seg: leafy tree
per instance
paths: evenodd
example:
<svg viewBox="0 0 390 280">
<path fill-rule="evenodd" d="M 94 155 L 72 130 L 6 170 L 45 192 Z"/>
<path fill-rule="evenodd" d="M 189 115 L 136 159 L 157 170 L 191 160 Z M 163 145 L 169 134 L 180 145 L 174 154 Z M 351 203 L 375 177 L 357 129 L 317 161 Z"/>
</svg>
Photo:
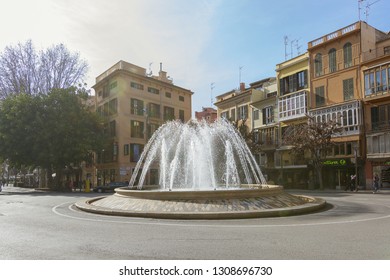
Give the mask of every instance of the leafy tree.
<svg viewBox="0 0 390 280">
<path fill-rule="evenodd" d="M 341 128 L 338 122 L 334 120 L 330 120 L 326 122 L 316 122 L 314 118 L 309 116 L 308 118 L 308 122 L 289 126 L 283 135 L 283 140 L 285 144 L 289 144 L 293 146 L 292 151 L 296 154 L 302 154 L 307 150 L 311 156 L 311 161 L 317 174 L 318 180 L 320 184 L 320 189 L 323 189 L 322 170 L 324 161 L 329 150 L 335 145 L 331 138 L 341 132 Z"/>
<path fill-rule="evenodd" d="M 105 142 L 101 121 L 96 113 L 89 111 L 83 104 L 83 100 L 77 92 L 76 88 L 72 87 L 67 89 L 53 89 L 46 95 L 30 95 L 26 94 L 12 95 L 5 99 L 0 105 L 0 157 L 6 158 L 16 166 L 39 166 L 48 170 L 48 179 L 51 183 L 51 174 L 55 171 L 58 186 L 64 168 L 72 164 L 76 165 L 89 159 L 91 151 L 101 150 Z"/>
<path fill-rule="evenodd" d="M 261 150 L 261 144 L 257 141 L 256 140 L 255 136 L 255 132 L 254 130 L 250 131 L 248 126 L 246 123 L 247 119 L 244 119 L 239 122 L 231 121 L 232 125 L 238 130 L 248 146 L 252 154 L 258 154 Z"/>
<path fill-rule="evenodd" d="M 88 65 L 85 61 L 81 59 L 78 53 L 72 53 L 62 44 L 55 45 L 45 50 L 38 52 L 35 49 L 31 40 L 21 43 L 15 46 L 7 46 L 0 55 L 0 98 L 4 98 L 12 94 L 18 94 L 22 93 L 29 94 L 48 93 L 54 88 L 67 88 L 81 84 L 88 70 Z"/>
</svg>

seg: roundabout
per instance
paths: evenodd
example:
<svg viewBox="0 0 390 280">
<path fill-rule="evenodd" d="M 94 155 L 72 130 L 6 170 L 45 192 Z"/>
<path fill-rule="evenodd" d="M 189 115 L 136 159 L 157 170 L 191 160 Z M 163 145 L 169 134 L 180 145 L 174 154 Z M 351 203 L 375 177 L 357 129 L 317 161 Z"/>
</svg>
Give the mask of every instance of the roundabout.
<svg viewBox="0 0 390 280">
<path fill-rule="evenodd" d="M 82 201 L 76 202 L 75 205 L 78 209 L 88 212 L 99 214 L 122 216 L 154 218 L 173 219 L 227 219 L 248 218 L 277 217 L 304 214 L 322 210 L 326 205 L 326 201 L 322 199 L 301 195 L 293 195 L 285 192 L 282 186 L 272 185 L 262 187 L 256 186 L 247 186 L 244 188 L 235 189 L 184 191 L 179 190 L 171 191 L 149 190 L 133 190 L 126 188 L 117 188 L 114 195 L 103 197 L 99 197 Z"/>
</svg>

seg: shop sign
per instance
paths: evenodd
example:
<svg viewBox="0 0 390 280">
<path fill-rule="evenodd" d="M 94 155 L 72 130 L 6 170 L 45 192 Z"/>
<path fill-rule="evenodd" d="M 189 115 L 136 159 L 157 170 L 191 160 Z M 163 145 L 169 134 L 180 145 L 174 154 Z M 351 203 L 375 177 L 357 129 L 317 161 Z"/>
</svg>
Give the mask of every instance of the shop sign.
<svg viewBox="0 0 390 280">
<path fill-rule="evenodd" d="M 323 165 L 330 166 L 343 166 L 347 165 L 347 160 L 345 159 L 335 159 L 333 160 L 329 160 L 323 161 Z"/>
</svg>

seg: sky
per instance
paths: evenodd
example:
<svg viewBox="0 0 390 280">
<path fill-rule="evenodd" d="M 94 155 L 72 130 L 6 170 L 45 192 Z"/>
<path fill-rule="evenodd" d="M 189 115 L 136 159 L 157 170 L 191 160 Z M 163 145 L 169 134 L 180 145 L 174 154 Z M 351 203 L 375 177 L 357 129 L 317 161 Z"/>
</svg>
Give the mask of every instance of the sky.
<svg viewBox="0 0 390 280">
<path fill-rule="evenodd" d="M 210 107 L 217 96 L 239 87 L 239 82 L 244 82 L 247 86 L 251 83 L 265 78 L 275 76 L 275 69 L 277 64 L 303 53 L 307 50 L 307 43 L 332 32 L 347 26 L 359 20 L 358 0 L 326 0 L 322 1 L 300 0 L 133 0 L 0 0 L 0 53 L 8 46 L 17 45 L 31 39 L 37 50 L 44 49 L 53 45 L 63 43 L 72 52 L 77 52 L 90 65 L 87 80 L 88 87 L 94 86 L 96 77 L 121 60 L 152 70 L 154 75 L 158 75 L 160 64 L 172 79 L 174 84 L 192 91 L 192 112 L 201 111 L 203 107 Z M 385 32 L 390 32 L 390 0 L 365 0 L 361 2 L 360 18 L 372 26 Z M 285 35 L 289 39 L 285 46 Z"/>
</svg>

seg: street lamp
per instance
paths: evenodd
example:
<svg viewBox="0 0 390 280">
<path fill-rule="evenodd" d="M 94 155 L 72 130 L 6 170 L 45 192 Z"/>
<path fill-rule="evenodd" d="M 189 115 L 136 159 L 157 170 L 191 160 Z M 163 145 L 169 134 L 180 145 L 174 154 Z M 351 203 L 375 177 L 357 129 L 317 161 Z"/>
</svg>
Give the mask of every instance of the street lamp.
<svg viewBox="0 0 390 280">
<path fill-rule="evenodd" d="M 355 164 L 355 191 L 359 190 L 358 189 L 358 163 L 357 159 L 358 153 L 358 148 L 357 143 L 354 148 Z"/>
</svg>

